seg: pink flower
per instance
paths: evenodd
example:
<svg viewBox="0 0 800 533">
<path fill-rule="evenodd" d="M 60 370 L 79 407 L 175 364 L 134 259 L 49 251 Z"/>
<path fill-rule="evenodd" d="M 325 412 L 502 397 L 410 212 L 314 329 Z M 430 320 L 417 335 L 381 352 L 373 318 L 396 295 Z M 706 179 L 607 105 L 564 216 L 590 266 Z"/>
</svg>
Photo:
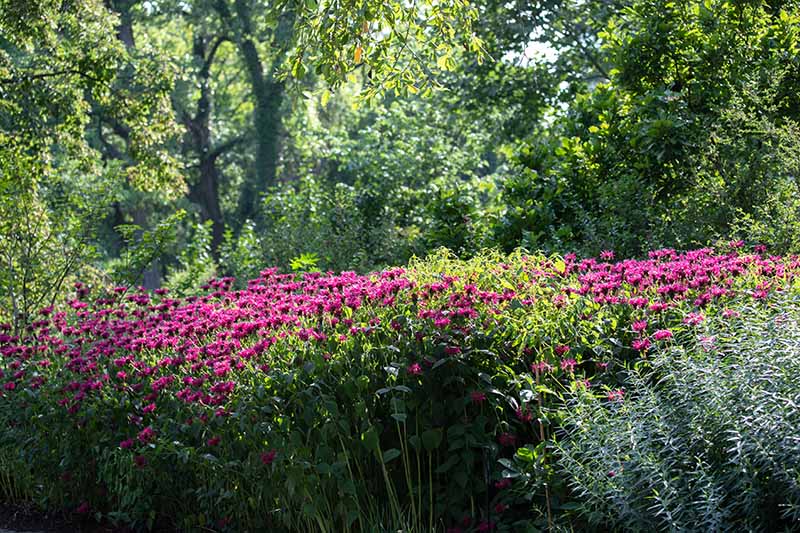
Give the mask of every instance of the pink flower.
<svg viewBox="0 0 800 533">
<path fill-rule="evenodd" d="M 139 468 L 143 468 L 147 465 L 147 461 L 145 457 L 142 455 L 136 455 L 134 458 L 134 462 L 136 467 Z"/>
<path fill-rule="evenodd" d="M 222 361 L 214 364 L 213 368 L 215 375 L 221 377 L 226 375 L 230 370 L 230 363 L 227 361 Z"/>
<path fill-rule="evenodd" d="M 541 374 L 553 371 L 553 367 L 546 362 L 543 361 L 538 363 L 533 363 L 531 366 L 531 371 L 535 373 L 539 373 Z"/>
<path fill-rule="evenodd" d="M 497 503 L 494 508 L 495 512 L 498 514 L 502 513 L 509 508 L 508 507 L 507 505 L 502 503 Z"/>
<path fill-rule="evenodd" d="M 699 336 L 699 341 L 704 350 L 708 351 L 712 350 L 715 346 L 716 340 L 716 336 Z"/>
<path fill-rule="evenodd" d="M 742 315 L 738 312 L 738 311 L 730 309 L 725 309 L 722 313 L 723 318 L 737 318 Z"/>
<path fill-rule="evenodd" d="M 417 376 L 421 374 L 422 372 L 421 366 L 417 363 L 416 362 L 411 364 L 407 367 L 407 372 L 411 375 Z"/>
<path fill-rule="evenodd" d="M 600 258 L 603 260 L 609 261 L 614 259 L 616 254 L 612 251 L 608 250 L 605 250 L 600 253 Z"/>
<path fill-rule="evenodd" d="M 616 389 L 608 391 L 607 396 L 607 400 L 616 402 L 623 400 L 625 393 L 624 389 Z"/>
<path fill-rule="evenodd" d="M 213 447 L 218 445 L 220 443 L 221 439 L 219 436 L 215 436 L 207 440 L 207 444 L 209 447 Z"/>
<path fill-rule="evenodd" d="M 134 443 L 134 439 L 130 438 L 120 442 L 119 447 L 122 449 L 128 449 L 132 447 Z"/>
<path fill-rule="evenodd" d="M 642 320 L 640 321 L 636 321 L 632 323 L 632 328 L 634 332 L 640 333 L 646 329 L 648 324 L 646 320 Z"/>
<path fill-rule="evenodd" d="M 513 434 L 507 432 L 502 434 L 498 437 L 498 441 L 502 447 L 511 447 L 515 446 L 516 442 L 516 436 Z"/>
<path fill-rule="evenodd" d="M 486 400 L 486 396 L 485 393 L 478 391 L 474 391 L 470 393 L 470 395 L 471 401 L 476 404 L 481 404 Z"/>
<path fill-rule="evenodd" d="M 142 412 L 146 414 L 148 413 L 152 413 L 154 412 L 156 408 L 156 404 L 154 403 L 150 403 L 150 404 L 142 408 Z"/>
<path fill-rule="evenodd" d="M 494 483 L 494 486 L 496 489 L 501 490 L 510 487 L 513 481 L 509 478 L 504 478 Z"/>
<path fill-rule="evenodd" d="M 658 341 L 665 340 L 669 339 L 673 337 L 673 335 L 671 331 L 667 329 L 660 329 L 662 330 L 658 330 L 653 334 L 653 338 Z"/>
<path fill-rule="evenodd" d="M 700 313 L 689 312 L 683 320 L 683 323 L 689 325 L 697 325 L 704 321 L 706 317 Z"/>
<path fill-rule="evenodd" d="M 8 391 L 12 391 L 15 390 L 16 386 L 17 385 L 13 382 L 8 382 L 4 385 L 4 389 Z"/>
<path fill-rule="evenodd" d="M 559 345 L 555 347 L 555 352 L 558 356 L 562 356 L 570 350 L 570 346 L 568 345 Z"/>
<path fill-rule="evenodd" d="M 90 509 L 90 505 L 87 501 L 83 501 L 76 509 L 76 513 L 81 514 L 85 514 L 89 513 Z"/>
<path fill-rule="evenodd" d="M 529 411 L 527 407 L 521 407 L 516 410 L 516 416 L 521 422 L 526 423 L 531 422 L 533 417 L 531 412 Z"/>
<path fill-rule="evenodd" d="M 266 452 L 261 453 L 260 457 L 263 464 L 266 465 L 270 465 L 274 460 L 277 454 L 277 451 L 273 449 L 272 451 Z"/>
<path fill-rule="evenodd" d="M 637 351 L 641 351 L 642 352 L 647 350 L 651 345 L 649 339 L 645 338 L 641 339 L 637 339 L 632 342 L 632 348 Z"/>
<path fill-rule="evenodd" d="M 573 373 L 577 364 L 576 360 L 571 358 L 561 360 L 560 366 L 562 370 Z"/>
<path fill-rule="evenodd" d="M 139 432 L 137 437 L 140 442 L 145 443 L 149 442 L 154 439 L 156 435 L 154 430 L 148 426 Z"/>
<path fill-rule="evenodd" d="M 434 325 L 435 327 L 440 329 L 445 327 L 449 325 L 451 321 L 450 320 L 449 318 L 445 317 L 440 317 L 434 320 Z"/>
<path fill-rule="evenodd" d="M 447 355 L 456 355 L 460 353 L 462 351 L 460 347 L 456 346 L 448 346 L 444 348 L 444 353 Z"/>
</svg>

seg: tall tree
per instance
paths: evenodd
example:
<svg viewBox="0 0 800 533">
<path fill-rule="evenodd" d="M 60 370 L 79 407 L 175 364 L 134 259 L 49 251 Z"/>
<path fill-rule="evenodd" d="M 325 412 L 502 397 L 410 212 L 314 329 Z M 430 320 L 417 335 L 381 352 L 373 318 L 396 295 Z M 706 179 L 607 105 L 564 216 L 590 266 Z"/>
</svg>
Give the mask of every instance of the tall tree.
<svg viewBox="0 0 800 533">
<path fill-rule="evenodd" d="M 217 160 L 226 152 L 242 142 L 246 138 L 246 134 L 240 134 L 222 143 L 215 143 L 212 133 L 211 124 L 213 102 L 211 68 L 219 48 L 228 38 L 224 35 L 210 35 L 197 30 L 193 38 L 192 54 L 197 66 L 196 75 L 199 86 L 199 92 L 194 113 L 182 112 L 181 119 L 186 127 L 192 149 L 197 159 L 197 179 L 191 184 L 190 198 L 200 206 L 202 219 L 212 221 L 212 249 L 215 253 L 222 242 L 225 226 L 220 200 L 220 171 Z"/>
<path fill-rule="evenodd" d="M 148 2 L 148 11 L 182 17 L 191 40 L 192 59 L 187 70 L 199 89 L 174 100 L 180 121 L 185 125 L 194 161 L 190 166 L 198 169 L 198 178 L 192 181 L 191 199 L 199 204 L 203 218 L 212 220 L 214 249 L 220 244 L 226 216 L 220 202 L 221 183 L 224 173 L 218 159 L 235 147 L 240 151 L 252 146 L 253 162 L 239 174 L 236 210 L 227 216 L 234 227 L 257 214 L 260 194 L 275 183 L 279 166 L 284 117 L 293 104 L 287 93 L 294 78 L 300 78 L 312 70 L 333 86 L 359 70 L 368 71 L 366 91 L 373 95 L 379 88 L 417 91 L 429 82 L 429 69 L 419 51 L 435 49 L 446 54 L 462 36 L 475 47 L 480 43 L 470 33 L 469 24 L 473 14 L 461 0 L 410 5 L 398 2 L 386 4 L 377 1 L 336 3 L 278 2 L 267 0 L 197 0 L 176 5 L 170 2 Z M 216 126 L 231 109 L 220 109 L 214 95 L 222 87 L 214 68 L 218 49 L 232 46 L 246 75 L 247 92 L 237 96 L 250 107 L 250 122 L 246 129 L 215 139 Z"/>
<path fill-rule="evenodd" d="M 627 8 L 608 16 L 603 29 L 596 34 L 602 45 L 597 63 L 607 71 L 608 80 L 581 91 L 554 125 L 554 135 L 542 142 L 532 138 L 519 157 L 526 168 L 510 181 L 506 196 L 507 220 L 498 230 L 511 247 L 530 235 L 529 246 L 579 245 L 590 254 L 609 247 L 627 255 L 641 254 L 646 247 L 703 245 L 761 217 L 777 219 L 777 212 L 783 213 L 783 223 L 797 227 L 796 202 L 800 146 L 797 135 L 800 104 L 794 86 L 800 78 L 800 29 L 798 2 L 755 2 L 633 0 Z"/>
<path fill-rule="evenodd" d="M 0 1 L 0 205 L 0 254 L 4 264 L 1 273 L 3 310 L 13 310 L 13 319 L 17 325 L 26 323 L 38 307 L 52 302 L 64 281 L 92 257 L 92 233 L 123 177 L 145 189 L 175 189 L 180 178 L 173 173 L 163 144 L 169 134 L 159 112 L 169 93 L 169 87 L 148 76 L 137 77 L 135 84 L 120 83 L 126 66 L 134 62 L 114 33 L 119 20 L 98 0 L 77 0 L 63 4 L 38 0 Z M 125 168 L 105 164 L 86 136 L 93 105 L 106 108 L 119 127 L 136 133 L 129 136 L 132 160 Z"/>
<path fill-rule="evenodd" d="M 214 8 L 223 26 L 236 46 L 247 72 L 253 104 L 252 123 L 255 148 L 255 162 L 253 171 L 245 181 L 239 193 L 238 220 L 252 219 L 257 209 L 259 193 L 275 183 L 280 145 L 282 118 L 281 109 L 286 88 L 284 79 L 278 79 L 278 71 L 292 45 L 294 14 L 289 8 L 275 17 L 258 20 L 255 15 L 268 6 L 257 6 L 250 0 L 215 0 Z"/>
<path fill-rule="evenodd" d="M 113 90 L 120 95 L 125 95 L 130 101 L 149 100 L 154 103 L 148 111 L 151 124 L 155 121 L 171 138 L 177 134 L 177 125 L 173 122 L 168 97 L 173 86 L 169 66 L 153 53 L 141 50 L 137 45 L 134 10 L 140 0 L 105 0 L 104 4 L 109 11 L 117 15 L 116 35 L 124 46 L 126 59 L 120 66 Z M 92 111 L 97 124 L 95 140 L 99 141 L 99 148 L 105 159 L 127 168 L 135 167 L 138 156 L 141 123 L 129 124 L 119 118 L 116 109 L 95 100 Z M 125 184 L 128 191 L 127 202 L 116 202 L 115 207 L 115 223 L 126 223 L 129 216 L 133 223 L 141 228 L 136 234 L 136 239 L 141 239 L 144 230 L 151 225 L 151 215 L 155 204 L 162 203 L 153 195 L 153 191 L 140 188 L 129 178 Z M 161 284 L 161 262 L 156 258 L 142 274 L 141 282 L 146 288 L 155 289 Z M 173 173 L 181 166 L 172 152 L 170 144 L 161 151 L 162 160 Z"/>
</svg>

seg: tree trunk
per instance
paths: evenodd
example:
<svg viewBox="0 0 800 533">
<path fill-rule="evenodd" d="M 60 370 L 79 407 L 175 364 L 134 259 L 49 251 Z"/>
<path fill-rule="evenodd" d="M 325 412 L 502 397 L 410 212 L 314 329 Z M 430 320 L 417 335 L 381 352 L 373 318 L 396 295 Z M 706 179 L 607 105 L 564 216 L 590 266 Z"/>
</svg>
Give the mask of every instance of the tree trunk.
<svg viewBox="0 0 800 533">
<path fill-rule="evenodd" d="M 125 45 L 128 50 L 135 48 L 135 44 L 133 30 L 133 19 L 131 11 L 132 6 L 138 0 L 105 0 L 106 7 L 116 12 L 120 18 L 120 23 L 117 29 L 117 36 L 121 42 Z"/>
<path fill-rule="evenodd" d="M 155 259 L 147 269 L 143 272 L 142 279 L 142 286 L 149 290 L 153 290 L 159 288 L 161 284 L 161 271 L 159 259 Z M 147 210 L 139 204 L 133 209 L 133 220 L 135 224 L 145 229 L 147 222 Z"/>
<path fill-rule="evenodd" d="M 223 41 L 224 37 L 218 37 L 213 40 L 203 35 L 196 35 L 193 45 L 193 53 L 202 65 L 198 75 L 201 90 L 195 116 L 184 120 L 192 139 L 193 149 L 197 153 L 199 174 L 197 183 L 191 186 L 190 199 L 199 205 L 203 220 L 212 220 L 212 252 L 216 258 L 223 239 L 224 224 L 219 197 L 219 171 L 216 164 L 217 157 L 224 151 L 220 148 L 212 149 L 210 122 L 212 99 L 211 101 L 210 68 L 217 49 Z"/>
<path fill-rule="evenodd" d="M 250 2 L 246 0 L 215 0 L 213 5 L 223 24 L 230 31 L 246 69 L 254 105 L 252 119 L 255 147 L 255 163 L 253 171 L 246 178 L 240 190 L 237 218 L 241 221 L 255 218 L 260 195 L 275 183 L 277 171 L 281 137 L 281 110 L 284 93 L 284 83 L 275 80 L 271 74 L 264 71 L 264 65 L 256 43 Z M 293 14 L 279 20 L 278 28 L 271 36 L 268 45 L 272 54 L 271 59 L 272 65 L 280 65 L 283 55 L 288 51 L 293 23 Z"/>
<path fill-rule="evenodd" d="M 253 219 L 257 212 L 260 195 L 275 184 L 280 146 L 281 120 L 280 109 L 284 92 L 283 83 L 266 79 L 255 44 L 250 38 L 244 38 L 238 44 L 249 76 L 254 102 L 253 122 L 255 137 L 255 168 L 252 176 L 245 180 L 240 193 L 238 209 L 239 220 Z"/>
<path fill-rule="evenodd" d="M 197 183 L 191 187 L 190 198 L 200 206 L 202 220 L 212 220 L 212 253 L 217 259 L 219 248 L 223 240 L 224 232 L 224 224 L 219 199 L 218 185 L 219 181 L 217 167 L 214 159 L 206 157 L 200 159 L 199 178 Z"/>
</svg>

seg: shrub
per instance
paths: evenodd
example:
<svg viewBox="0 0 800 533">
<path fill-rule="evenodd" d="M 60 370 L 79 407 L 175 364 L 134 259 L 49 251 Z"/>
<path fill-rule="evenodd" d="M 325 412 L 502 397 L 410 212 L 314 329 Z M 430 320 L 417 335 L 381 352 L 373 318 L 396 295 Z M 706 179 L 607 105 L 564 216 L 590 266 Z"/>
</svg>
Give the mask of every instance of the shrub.
<svg viewBox="0 0 800 533">
<path fill-rule="evenodd" d="M 795 529 L 800 522 L 800 418 L 797 376 L 800 371 L 800 301 L 793 296 L 779 298 L 766 309 L 761 306 L 740 307 L 741 317 L 730 313 L 684 334 L 680 345 L 654 353 L 652 358 L 625 373 L 625 388 L 597 395 L 584 391 L 571 398 L 564 415 L 564 436 L 559 445 L 559 464 L 572 489 L 577 513 L 596 529 L 723 531 L 727 530 L 772 531 Z"/>
</svg>

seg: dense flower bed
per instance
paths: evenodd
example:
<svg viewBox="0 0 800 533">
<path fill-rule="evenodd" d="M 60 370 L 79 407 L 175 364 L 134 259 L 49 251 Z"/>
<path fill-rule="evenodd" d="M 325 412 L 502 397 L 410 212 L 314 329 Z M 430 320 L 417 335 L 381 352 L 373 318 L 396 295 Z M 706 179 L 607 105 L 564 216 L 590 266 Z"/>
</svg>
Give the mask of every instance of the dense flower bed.
<svg viewBox="0 0 800 533">
<path fill-rule="evenodd" d="M 142 526 L 166 518 L 180 528 L 359 530 L 406 527 L 460 531 L 508 530 L 551 521 L 569 502 L 569 491 L 550 464 L 550 444 L 559 416 L 561 392 L 583 386 L 602 392 L 609 402 L 623 401 L 626 392 L 616 380 L 618 370 L 683 335 L 700 336 L 707 316 L 736 319 L 736 302 L 761 300 L 796 283 L 800 259 L 768 256 L 762 248 L 747 254 L 734 242 L 729 252 L 654 250 L 646 260 L 615 261 L 610 251 L 595 259 L 517 255 L 458 261 L 441 254 L 407 266 L 367 275 L 351 273 L 287 275 L 270 268 L 238 290 L 230 278 L 210 281 L 205 295 L 179 299 L 160 289 L 153 294 L 120 287 L 101 293 L 78 283 L 68 309 L 46 308 L 23 333 L 1 326 L 0 490 L 5 499 L 33 500 L 52 508 L 64 507 Z"/>
</svg>

